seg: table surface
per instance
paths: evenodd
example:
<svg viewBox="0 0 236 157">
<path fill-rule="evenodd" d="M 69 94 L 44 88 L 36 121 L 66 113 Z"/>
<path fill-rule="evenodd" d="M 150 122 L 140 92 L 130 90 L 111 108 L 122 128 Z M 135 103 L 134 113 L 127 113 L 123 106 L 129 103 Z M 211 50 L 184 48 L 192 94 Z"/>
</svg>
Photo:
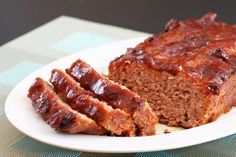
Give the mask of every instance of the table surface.
<svg viewBox="0 0 236 157">
<path fill-rule="evenodd" d="M 52 0 L 48 1 L 32 0 L 0 0 L 0 45 L 5 43 L 57 17 L 61 15 L 66 15 L 79 18 L 107 24 L 119 26 L 145 32 L 153 33 L 157 33 L 163 30 L 164 24 L 171 18 L 181 19 L 186 18 L 199 17 L 209 11 L 218 13 L 221 18 L 230 23 L 236 23 L 235 9 L 236 1 L 232 0 L 218 0 L 192 1 L 180 0 L 176 1 L 166 0 L 117 0 L 102 0 L 98 1 L 92 0 Z"/>
</svg>

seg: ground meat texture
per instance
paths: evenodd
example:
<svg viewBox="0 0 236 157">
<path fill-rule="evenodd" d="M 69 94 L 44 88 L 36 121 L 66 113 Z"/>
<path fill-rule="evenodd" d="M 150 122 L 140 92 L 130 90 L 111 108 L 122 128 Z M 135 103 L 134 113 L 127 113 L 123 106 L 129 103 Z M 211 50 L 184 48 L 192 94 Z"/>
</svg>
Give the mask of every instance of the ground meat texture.
<svg viewBox="0 0 236 157">
<path fill-rule="evenodd" d="M 167 124 L 170 126 L 180 126 L 189 128 L 205 124 L 214 120 L 223 113 L 229 111 L 236 102 L 235 98 L 236 89 L 235 74 L 236 64 L 235 60 L 236 56 L 236 27 L 216 20 L 216 14 L 212 13 L 208 13 L 199 19 L 192 19 L 180 21 L 176 20 L 170 21 L 166 27 L 166 31 L 147 39 L 133 48 L 129 48 L 125 54 L 110 62 L 108 78 L 113 80 L 127 87 L 147 100 L 161 123 Z"/>
<path fill-rule="evenodd" d="M 71 106 L 71 108 L 81 113 L 86 115 L 95 121 L 113 134 L 115 135 L 128 136 L 135 136 L 135 129 L 134 124 L 130 115 L 125 112 L 120 110 L 121 109 L 114 109 L 106 103 L 102 102 L 97 99 L 92 97 L 89 91 L 84 90 L 71 76 L 60 70 L 54 69 L 52 72 L 51 76 L 50 81 L 53 85 L 58 95 L 67 103 Z"/>
<path fill-rule="evenodd" d="M 77 61 L 72 64 L 70 68 L 65 71 L 72 76 L 75 80 L 79 82 L 82 87 L 93 92 L 93 93 L 97 95 L 98 99 L 106 102 L 114 108 L 116 109 L 118 108 L 130 114 L 132 117 L 137 127 L 137 135 L 154 135 L 156 132 L 157 119 L 155 115 L 152 111 L 148 103 L 138 95 L 127 88 L 111 81 L 106 77 L 101 75 L 97 72 L 89 65 L 82 60 L 78 59 Z"/>
<path fill-rule="evenodd" d="M 49 84 L 40 78 L 36 78 L 36 79 L 32 85 L 29 90 L 28 96 L 32 102 L 33 107 L 35 108 L 36 112 L 40 114 L 43 119 L 53 128 L 58 131 L 66 132 L 71 133 L 84 133 L 88 134 L 101 135 L 105 133 L 106 131 L 103 127 L 99 126 L 96 122 L 84 115 L 77 112 L 73 110 L 58 97 Z"/>
</svg>

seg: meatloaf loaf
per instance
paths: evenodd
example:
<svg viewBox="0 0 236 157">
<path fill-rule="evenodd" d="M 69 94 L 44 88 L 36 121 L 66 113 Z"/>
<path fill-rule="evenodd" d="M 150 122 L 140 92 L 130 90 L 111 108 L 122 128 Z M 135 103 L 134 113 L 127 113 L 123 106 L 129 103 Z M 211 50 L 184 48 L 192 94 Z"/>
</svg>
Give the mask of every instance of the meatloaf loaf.
<svg viewBox="0 0 236 157">
<path fill-rule="evenodd" d="M 161 123 L 167 124 L 170 126 L 181 126 L 187 128 L 195 127 L 213 121 L 223 113 L 228 111 L 235 105 L 236 99 L 236 79 L 235 75 L 236 69 L 236 26 L 227 24 L 216 20 L 216 14 L 212 13 L 208 13 L 199 19 L 191 19 L 180 21 L 171 19 L 166 25 L 165 31 L 159 34 L 150 37 L 133 48 L 129 48 L 125 54 L 110 62 L 109 69 L 109 77 L 110 79 L 122 84 L 138 94 L 147 100 Z"/>
</svg>

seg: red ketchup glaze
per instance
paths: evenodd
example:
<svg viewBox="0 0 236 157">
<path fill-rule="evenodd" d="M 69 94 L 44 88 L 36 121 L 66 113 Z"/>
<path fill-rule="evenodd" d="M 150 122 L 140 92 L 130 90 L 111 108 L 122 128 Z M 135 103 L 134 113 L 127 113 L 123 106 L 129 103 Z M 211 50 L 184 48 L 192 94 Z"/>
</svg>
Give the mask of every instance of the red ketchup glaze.
<svg viewBox="0 0 236 157">
<path fill-rule="evenodd" d="M 216 14 L 209 13 L 199 19 L 192 19 L 180 21 L 174 20 L 168 22 L 165 29 L 167 31 L 148 38 L 143 42 L 139 44 L 134 48 L 129 48 L 125 54 L 111 62 L 109 66 L 119 67 L 121 64 L 142 63 L 149 67 L 159 71 L 165 71 L 173 75 L 185 75 L 189 78 L 203 83 L 210 93 L 219 94 L 220 88 L 225 81 L 232 75 L 234 75 L 236 67 L 236 27 L 222 22 L 216 21 Z"/>
<path fill-rule="evenodd" d="M 63 98 L 63 100 L 71 106 L 71 108 L 80 112 L 97 121 L 103 121 L 105 117 L 103 116 L 104 110 L 105 109 L 98 105 L 97 106 L 96 102 L 91 101 L 89 97 L 90 96 L 94 96 L 94 94 L 79 87 L 77 83 L 73 82 L 68 74 L 58 70 L 53 70 L 52 73 L 50 81 L 53 85 L 58 94 Z"/>
<path fill-rule="evenodd" d="M 47 86 L 41 79 L 37 78 L 34 82 L 29 90 L 28 97 L 31 99 L 33 107 L 35 108 L 36 112 L 40 113 L 43 118 L 49 125 L 57 130 L 60 130 L 68 128 L 73 122 L 75 118 L 75 117 L 72 113 L 65 110 L 64 107 L 63 107 L 58 104 L 59 102 L 56 100 L 57 98 L 51 91 L 46 88 L 49 88 L 45 86 Z"/>
<path fill-rule="evenodd" d="M 48 98 L 47 93 L 44 92 L 44 85 L 40 78 L 39 80 L 38 77 L 33 83 L 30 88 L 28 92 L 28 97 L 31 99 L 33 107 L 34 107 L 35 111 L 43 115 L 45 115 L 50 111 L 52 104 L 50 100 L 49 102 Z"/>
<path fill-rule="evenodd" d="M 66 69 L 67 73 L 71 74 L 78 82 L 80 82 L 81 86 L 86 89 L 92 91 L 97 95 L 99 99 L 106 102 L 114 108 L 119 108 L 129 113 L 133 113 L 136 108 L 142 105 L 144 105 L 145 101 L 145 100 L 137 96 L 126 89 L 123 89 L 119 87 L 121 86 L 113 83 L 111 83 L 104 77 L 103 77 L 94 70 L 88 65 L 81 61 L 79 60 L 73 64 L 71 69 Z"/>
<path fill-rule="evenodd" d="M 47 121 L 48 124 L 57 130 L 65 129 L 71 126 L 71 125 L 75 119 L 75 116 L 72 114 L 74 113 L 66 112 L 62 109 L 56 108 L 58 109 L 53 108 L 51 112 L 52 112 L 51 116 Z"/>
</svg>

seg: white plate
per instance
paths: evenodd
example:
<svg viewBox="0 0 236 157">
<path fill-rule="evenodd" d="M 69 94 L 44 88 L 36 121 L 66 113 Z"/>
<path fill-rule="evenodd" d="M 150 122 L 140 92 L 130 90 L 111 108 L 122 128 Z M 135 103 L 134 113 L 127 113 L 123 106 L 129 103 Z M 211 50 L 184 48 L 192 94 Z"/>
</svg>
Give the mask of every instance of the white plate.
<svg viewBox="0 0 236 157">
<path fill-rule="evenodd" d="M 132 152 L 155 151 L 179 148 L 198 144 L 220 138 L 231 134 L 236 133 L 236 109 L 233 108 L 230 112 L 222 116 L 215 122 L 195 128 L 185 130 L 176 128 L 169 128 L 163 125 L 159 125 L 158 129 L 159 133 L 163 133 L 163 129 L 167 128 L 174 132 L 167 134 L 161 134 L 153 136 L 143 137 L 108 137 L 104 136 L 82 135 L 78 134 L 76 135 L 64 134 L 56 132 L 52 129 L 43 121 L 39 115 L 35 113 L 31 104 L 26 95 L 29 88 L 33 80 L 38 76 L 48 80 L 50 72 L 53 68 L 59 68 L 64 69 L 70 66 L 70 64 L 78 58 L 80 58 L 91 64 L 96 69 L 103 72 L 103 71 L 111 60 L 125 52 L 127 47 L 132 47 L 145 39 L 143 38 L 135 38 L 137 39 L 128 40 L 108 45 L 87 50 L 74 54 L 56 61 L 50 64 L 45 66 L 31 74 L 16 86 L 9 95 L 6 101 L 5 108 L 6 114 L 11 123 L 22 132 L 31 137 L 42 142 L 56 146 L 74 150 L 97 152 L 111 152 L 115 153 Z"/>
</svg>

